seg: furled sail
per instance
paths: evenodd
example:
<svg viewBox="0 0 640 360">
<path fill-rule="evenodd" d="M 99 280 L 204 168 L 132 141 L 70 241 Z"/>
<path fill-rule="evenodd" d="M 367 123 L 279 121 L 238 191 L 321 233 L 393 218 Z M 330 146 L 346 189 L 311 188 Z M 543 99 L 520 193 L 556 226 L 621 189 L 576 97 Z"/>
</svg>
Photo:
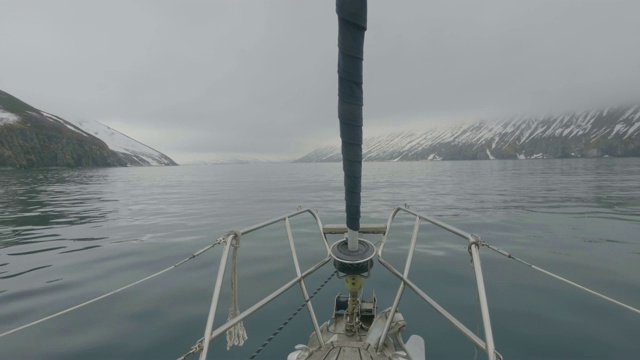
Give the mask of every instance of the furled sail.
<svg viewBox="0 0 640 360">
<path fill-rule="evenodd" d="M 348 229 L 357 233 L 360 228 L 361 184 L 362 169 L 363 117 L 362 113 L 363 105 L 363 53 L 364 39 L 367 23 L 367 0 L 337 0 L 336 4 L 339 26 L 338 46 L 339 50 L 338 63 L 339 86 L 338 97 L 338 114 L 340 125 L 340 133 L 342 144 L 342 149 L 346 210 L 346 221 Z"/>
</svg>

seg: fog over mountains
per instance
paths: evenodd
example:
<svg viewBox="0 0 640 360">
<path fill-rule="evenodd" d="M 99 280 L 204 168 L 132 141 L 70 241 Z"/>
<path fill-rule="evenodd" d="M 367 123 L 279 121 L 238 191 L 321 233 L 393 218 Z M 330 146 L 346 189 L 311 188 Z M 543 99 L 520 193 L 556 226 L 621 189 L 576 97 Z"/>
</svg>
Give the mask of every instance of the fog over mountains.
<svg viewBox="0 0 640 360">
<path fill-rule="evenodd" d="M 640 156 L 640 104 L 551 116 L 539 117 L 518 117 L 499 120 L 485 120 L 463 125 L 437 128 L 424 132 L 399 132 L 365 139 L 363 147 L 363 161 L 463 160 L 526 159 L 586 157 L 619 157 Z M 296 162 L 332 162 L 341 161 L 341 146 L 329 146 L 317 149 L 296 160 Z"/>
<path fill-rule="evenodd" d="M 600 157 L 627 157 L 640 156 L 640 105 L 628 105 L 595 110 L 537 117 L 517 117 L 494 120 L 490 119 L 459 125 L 439 127 L 426 131 L 403 131 L 364 139 L 363 161 L 491 160 L 498 159 L 530 159 Z M 0 91 L 0 167 L 26 168 L 56 166 L 70 167 L 91 166 L 126 166 L 177 165 L 174 161 L 160 152 L 100 123 L 91 120 L 69 121 L 31 106 L 5 92 Z M 294 162 L 341 162 L 341 146 L 329 146 L 317 149 L 299 158 Z M 198 163 L 246 163 L 275 161 L 261 156 L 247 157 L 226 157 L 221 155 L 219 159 Z M 279 158 L 277 162 L 288 161 Z"/>
</svg>

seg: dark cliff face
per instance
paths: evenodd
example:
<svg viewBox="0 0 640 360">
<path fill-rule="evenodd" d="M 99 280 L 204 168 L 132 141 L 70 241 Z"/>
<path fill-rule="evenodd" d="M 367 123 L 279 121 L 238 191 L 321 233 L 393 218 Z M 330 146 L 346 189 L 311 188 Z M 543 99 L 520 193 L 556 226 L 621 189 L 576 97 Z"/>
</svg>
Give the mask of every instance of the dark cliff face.
<svg viewBox="0 0 640 360">
<path fill-rule="evenodd" d="M 0 126 L 0 167 L 30 168 L 39 167 L 56 167 L 127 166 L 126 162 L 109 149 L 105 144 L 94 138 L 84 137 L 71 130 L 61 129 L 62 125 L 43 126 L 29 117 L 22 117 L 20 122 Z"/>
<path fill-rule="evenodd" d="M 0 167 L 26 168 L 45 167 L 99 167 L 124 166 L 177 165 L 174 161 L 165 155 L 118 132 L 101 124 L 104 128 L 109 130 L 109 135 L 116 135 L 126 139 L 134 150 L 113 151 L 104 141 L 81 128 L 82 124 L 75 124 L 58 117 L 41 111 L 7 93 L 0 91 Z"/>
<path fill-rule="evenodd" d="M 41 167 L 82 167 L 127 166 L 126 162 L 114 152 L 110 150 L 106 144 L 100 140 L 68 125 L 47 120 L 37 109 L 4 92 L 0 91 L 0 109 L 20 119 L 12 122 L 0 124 L 0 167 L 28 168 Z"/>
</svg>

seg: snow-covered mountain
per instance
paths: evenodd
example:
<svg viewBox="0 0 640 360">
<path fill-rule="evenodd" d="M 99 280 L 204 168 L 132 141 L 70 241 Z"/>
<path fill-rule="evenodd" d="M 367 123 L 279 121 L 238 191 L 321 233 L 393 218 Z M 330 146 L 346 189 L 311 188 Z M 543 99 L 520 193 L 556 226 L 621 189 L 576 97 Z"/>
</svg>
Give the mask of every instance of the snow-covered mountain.
<svg viewBox="0 0 640 360">
<path fill-rule="evenodd" d="M 76 167 L 81 166 L 138 166 L 161 165 L 177 165 L 174 161 L 165 155 L 109 127 L 94 121 L 85 121 L 73 122 L 40 110 L 0 90 L 0 167 L 5 166 L 22 168 L 58 166 Z"/>
<path fill-rule="evenodd" d="M 640 105 L 635 105 L 574 113 L 569 113 L 557 116 L 511 118 L 499 120 L 486 120 L 464 125 L 438 128 L 425 132 L 401 132 L 365 139 L 363 147 L 363 157 L 365 161 L 442 160 L 515 159 L 621 156 L 640 156 Z M 295 161 L 298 162 L 324 162 L 341 161 L 341 151 L 339 146 L 330 146 L 317 149 Z"/>
<path fill-rule="evenodd" d="M 164 154 L 123 134 L 112 128 L 99 122 L 90 120 L 72 121 L 65 120 L 51 114 L 41 111 L 46 118 L 52 121 L 56 121 L 66 125 L 73 130 L 88 134 L 101 140 L 112 150 L 116 152 L 131 166 L 148 166 L 171 165 L 177 165 L 173 160 Z"/>
</svg>

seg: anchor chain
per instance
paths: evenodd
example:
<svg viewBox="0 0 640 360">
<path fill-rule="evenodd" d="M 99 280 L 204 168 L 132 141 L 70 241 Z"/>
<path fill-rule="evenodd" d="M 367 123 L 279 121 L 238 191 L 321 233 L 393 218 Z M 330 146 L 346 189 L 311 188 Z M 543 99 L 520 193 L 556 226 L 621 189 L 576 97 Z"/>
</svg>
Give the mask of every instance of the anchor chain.
<svg viewBox="0 0 640 360">
<path fill-rule="evenodd" d="M 334 271 L 314 292 L 310 295 L 308 299 L 304 302 L 290 315 L 288 319 L 283 322 L 283 324 L 274 331 L 270 337 L 266 339 L 263 343 L 249 358 L 249 360 L 253 360 L 257 356 L 288 324 L 307 304 L 311 300 L 337 273 L 337 271 Z"/>
</svg>

